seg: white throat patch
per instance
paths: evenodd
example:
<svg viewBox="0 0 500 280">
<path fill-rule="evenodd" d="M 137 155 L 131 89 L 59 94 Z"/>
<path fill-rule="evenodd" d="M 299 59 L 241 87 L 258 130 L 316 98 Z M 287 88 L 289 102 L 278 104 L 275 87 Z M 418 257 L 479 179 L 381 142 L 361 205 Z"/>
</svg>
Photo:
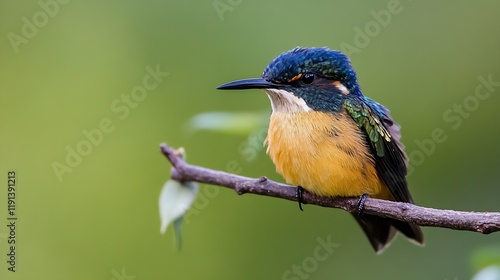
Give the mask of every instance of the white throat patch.
<svg viewBox="0 0 500 280">
<path fill-rule="evenodd" d="M 283 112 L 287 113 L 298 112 L 310 111 L 312 110 L 306 103 L 303 98 L 298 97 L 287 91 L 278 89 L 265 89 L 265 93 L 266 92 L 271 102 L 273 112 Z"/>
</svg>

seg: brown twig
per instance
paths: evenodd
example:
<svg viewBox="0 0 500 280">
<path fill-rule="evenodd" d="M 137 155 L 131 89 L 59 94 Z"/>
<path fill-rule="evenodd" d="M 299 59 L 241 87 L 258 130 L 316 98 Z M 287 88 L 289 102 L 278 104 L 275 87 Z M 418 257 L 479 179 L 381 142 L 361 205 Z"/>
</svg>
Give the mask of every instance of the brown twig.
<svg viewBox="0 0 500 280">
<path fill-rule="evenodd" d="M 422 226 L 438 227 L 478 232 L 485 234 L 500 231 L 500 213 L 494 212 L 469 212 L 428 208 L 406 203 L 396 202 L 371 198 L 367 198 L 364 207 L 363 213 L 400 220 Z M 171 178 L 180 181 L 194 181 L 234 189 L 238 195 L 249 193 L 280 198 L 293 201 L 297 201 L 295 188 L 288 185 L 275 182 L 263 177 L 255 179 L 236 175 L 189 164 L 184 161 L 176 150 L 164 143 L 160 145 L 161 151 L 173 165 Z M 308 192 L 304 191 L 303 201 L 308 204 L 334 208 L 339 208 L 354 214 L 357 210 L 358 197 L 320 197 Z"/>
</svg>

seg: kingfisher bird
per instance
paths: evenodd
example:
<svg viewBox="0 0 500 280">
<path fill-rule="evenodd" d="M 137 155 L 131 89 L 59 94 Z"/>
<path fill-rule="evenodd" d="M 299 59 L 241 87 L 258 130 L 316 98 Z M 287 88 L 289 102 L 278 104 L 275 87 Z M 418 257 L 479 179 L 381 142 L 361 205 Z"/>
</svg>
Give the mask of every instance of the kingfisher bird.
<svg viewBox="0 0 500 280">
<path fill-rule="evenodd" d="M 276 167 L 276 171 L 283 176 L 286 182 L 320 196 L 360 197 L 360 202 L 367 196 L 375 198 L 409 203 L 413 203 L 406 181 L 408 159 L 401 141 L 400 127 L 391 117 L 387 108 L 363 95 L 357 80 L 357 76 L 348 57 L 339 51 L 333 50 L 326 47 L 318 48 L 297 47 L 276 57 L 265 69 L 261 78 L 247 79 L 226 83 L 217 88 L 225 90 L 262 89 L 267 93 L 272 107 L 272 111 L 266 140 L 267 152 Z M 415 243 L 423 245 L 424 241 L 422 232 L 419 226 L 401 221 L 364 214 L 352 214 L 367 236 L 374 250 L 378 253 L 388 246 L 398 230 Z"/>
</svg>

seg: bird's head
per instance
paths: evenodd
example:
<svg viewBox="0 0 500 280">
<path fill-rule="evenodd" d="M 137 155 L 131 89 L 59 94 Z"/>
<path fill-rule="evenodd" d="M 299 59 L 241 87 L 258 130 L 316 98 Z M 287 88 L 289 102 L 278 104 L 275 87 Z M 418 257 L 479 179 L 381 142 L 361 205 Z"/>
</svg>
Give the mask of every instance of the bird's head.
<svg viewBox="0 0 500 280">
<path fill-rule="evenodd" d="M 340 52 L 326 48 L 304 48 L 298 47 L 278 56 L 267 66 L 261 78 L 241 80 L 223 84 L 217 89 L 262 89 L 266 91 L 271 101 L 274 112 L 293 112 L 314 110 L 329 112 L 339 110 L 344 99 L 356 95 L 362 95 L 358 85 L 356 75 L 347 56 Z"/>
</svg>

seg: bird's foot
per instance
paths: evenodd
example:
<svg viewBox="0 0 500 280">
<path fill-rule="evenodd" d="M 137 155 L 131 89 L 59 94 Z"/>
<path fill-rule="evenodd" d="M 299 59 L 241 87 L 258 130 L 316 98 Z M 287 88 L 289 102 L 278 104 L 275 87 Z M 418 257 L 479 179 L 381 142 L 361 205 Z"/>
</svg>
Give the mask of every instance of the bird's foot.
<svg viewBox="0 0 500 280">
<path fill-rule="evenodd" d="M 307 204 L 303 202 L 303 195 L 304 189 L 300 186 L 297 187 L 296 196 L 299 205 L 299 209 L 302 211 L 303 211 L 302 204 Z"/>
<path fill-rule="evenodd" d="M 357 203 L 357 212 L 358 216 L 362 216 L 363 214 L 364 206 L 365 202 L 368 197 L 368 195 L 366 194 L 362 194 L 364 195 L 361 195 Z"/>
</svg>

